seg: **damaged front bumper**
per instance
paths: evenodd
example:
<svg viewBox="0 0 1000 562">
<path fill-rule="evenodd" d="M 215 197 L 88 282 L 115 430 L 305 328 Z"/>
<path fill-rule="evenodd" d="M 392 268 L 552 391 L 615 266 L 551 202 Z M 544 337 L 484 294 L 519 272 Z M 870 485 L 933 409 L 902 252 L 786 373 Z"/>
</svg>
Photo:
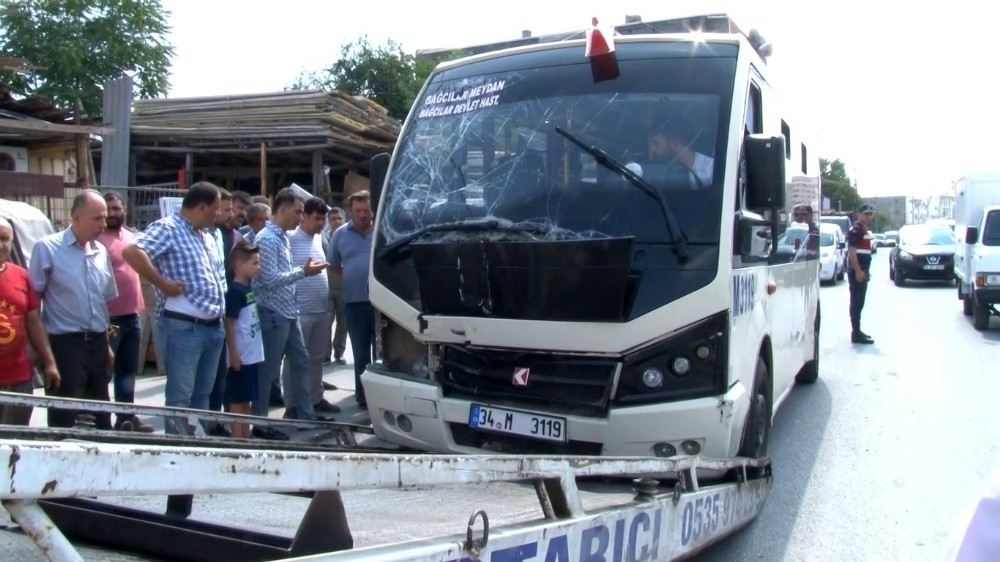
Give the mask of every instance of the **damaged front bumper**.
<svg viewBox="0 0 1000 562">
<path fill-rule="evenodd" d="M 477 401 L 443 396 L 441 388 L 431 381 L 369 369 L 361 376 L 375 433 L 381 439 L 405 447 L 438 452 L 481 454 L 486 450 L 513 453 L 598 454 L 616 456 L 655 456 L 654 447 L 670 444 L 679 454 L 685 441 L 698 443 L 701 454 L 716 457 L 730 457 L 736 454 L 748 405 L 748 394 L 741 383 L 734 384 L 724 395 L 669 402 L 610 408 L 606 417 L 592 417 L 542 411 L 537 407 L 501 402 Z M 475 403 L 559 417 L 566 419 L 568 442 L 555 444 L 515 435 L 499 435 L 469 427 L 470 410 Z"/>
</svg>

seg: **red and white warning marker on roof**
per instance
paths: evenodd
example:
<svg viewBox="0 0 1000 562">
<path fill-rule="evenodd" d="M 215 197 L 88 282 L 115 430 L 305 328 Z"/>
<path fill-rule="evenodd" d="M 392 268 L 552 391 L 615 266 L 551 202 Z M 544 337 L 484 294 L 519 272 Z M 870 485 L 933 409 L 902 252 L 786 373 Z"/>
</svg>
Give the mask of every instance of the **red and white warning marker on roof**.
<svg viewBox="0 0 1000 562">
<path fill-rule="evenodd" d="M 592 27 L 586 31 L 586 48 L 585 57 L 592 58 L 596 56 L 606 55 L 615 51 L 613 35 L 609 38 L 605 38 L 605 31 L 600 29 L 597 17 L 592 17 Z"/>
<path fill-rule="evenodd" d="M 599 21 L 595 16 L 592 20 L 592 27 L 586 31 L 586 41 L 585 56 L 590 60 L 594 82 L 616 79 L 619 74 L 619 70 L 615 54 L 615 49 L 613 33 L 607 33 L 599 27 Z"/>
</svg>

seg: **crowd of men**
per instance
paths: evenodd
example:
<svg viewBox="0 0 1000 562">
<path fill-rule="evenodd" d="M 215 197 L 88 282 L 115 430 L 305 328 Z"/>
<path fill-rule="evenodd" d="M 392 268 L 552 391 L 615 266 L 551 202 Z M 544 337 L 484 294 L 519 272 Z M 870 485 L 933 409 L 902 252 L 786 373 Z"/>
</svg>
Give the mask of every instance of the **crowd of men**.
<svg viewBox="0 0 1000 562">
<path fill-rule="evenodd" d="M 343 364 L 348 332 L 355 361 L 355 397 L 361 407 L 366 405 L 359 377 L 373 357 L 373 312 L 368 301 L 367 274 L 372 235 L 372 212 L 368 192 L 356 192 L 346 199 L 349 214 L 317 197 L 304 199 L 287 187 L 270 199 L 229 191 L 203 181 L 186 190 L 180 211 L 149 224 L 143 233 L 126 226 L 126 203 L 116 194 L 85 190 L 73 199 L 70 226 L 35 243 L 27 271 L 11 262 L 13 228 L 0 218 L 0 390 L 30 394 L 43 384 L 48 395 L 110 401 L 109 382 L 116 402 L 134 403 L 136 378 L 144 361 L 142 311 L 152 307 L 152 338 L 165 375 L 165 405 L 268 416 L 271 405 L 283 404 L 286 419 L 327 420 L 341 409 L 324 398 L 324 391 L 335 387 L 323 381 L 323 363 Z M 70 427 L 84 422 L 102 428 L 151 432 L 152 427 L 134 415 L 93 415 L 51 408 L 47 414 L 50 427 Z M 205 423 L 203 430 L 216 435 L 286 440 L 288 436 L 267 426 L 254 427 Z M 0 423 L 29 424 L 31 408 L 0 405 Z M 167 418 L 164 428 L 167 433 L 192 434 L 197 430 L 181 418 Z M 144 301 L 143 280 L 155 288 L 155 303 Z M 40 364 L 43 381 L 33 381 L 32 363 Z"/>
</svg>

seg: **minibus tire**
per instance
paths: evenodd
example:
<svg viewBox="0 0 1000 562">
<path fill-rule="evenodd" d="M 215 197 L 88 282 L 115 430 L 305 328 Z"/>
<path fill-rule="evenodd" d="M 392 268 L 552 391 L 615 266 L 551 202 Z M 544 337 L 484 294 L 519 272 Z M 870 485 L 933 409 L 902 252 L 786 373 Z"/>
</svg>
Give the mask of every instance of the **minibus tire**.
<svg viewBox="0 0 1000 562">
<path fill-rule="evenodd" d="M 770 373 L 763 357 L 758 357 L 755 372 L 753 390 L 750 396 L 750 406 L 745 423 L 738 456 L 754 458 L 761 458 L 766 456 L 771 423 Z"/>
</svg>

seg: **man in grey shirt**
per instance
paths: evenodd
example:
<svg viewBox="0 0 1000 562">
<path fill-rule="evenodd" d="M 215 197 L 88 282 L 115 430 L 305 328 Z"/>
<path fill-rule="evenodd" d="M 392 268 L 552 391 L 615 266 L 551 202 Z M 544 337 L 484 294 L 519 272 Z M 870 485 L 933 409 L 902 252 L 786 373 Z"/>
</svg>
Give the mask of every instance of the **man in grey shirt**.
<svg viewBox="0 0 1000 562">
<path fill-rule="evenodd" d="M 360 191 L 348 196 L 347 203 L 351 221 L 334 232 L 329 246 L 328 261 L 335 274 L 342 275 L 346 317 L 354 358 L 355 384 L 355 398 L 362 409 L 367 407 L 360 376 L 373 358 L 374 330 L 374 312 L 369 300 L 368 277 L 373 230 L 372 214 L 369 191 Z"/>
<path fill-rule="evenodd" d="M 67 229 L 40 239 L 33 248 L 29 268 L 31 284 L 42 299 L 42 318 L 62 380 L 58 388 L 48 392 L 56 396 L 109 401 L 110 370 L 114 360 L 107 336 L 109 317 L 107 303 L 118 295 L 108 250 L 96 240 L 106 227 L 107 205 L 99 192 L 87 189 L 75 197 L 71 209 L 71 225 Z M 77 416 L 77 411 L 48 409 L 48 423 L 50 427 L 73 427 Z M 110 413 L 99 413 L 95 418 L 98 429 L 111 429 Z"/>
</svg>

